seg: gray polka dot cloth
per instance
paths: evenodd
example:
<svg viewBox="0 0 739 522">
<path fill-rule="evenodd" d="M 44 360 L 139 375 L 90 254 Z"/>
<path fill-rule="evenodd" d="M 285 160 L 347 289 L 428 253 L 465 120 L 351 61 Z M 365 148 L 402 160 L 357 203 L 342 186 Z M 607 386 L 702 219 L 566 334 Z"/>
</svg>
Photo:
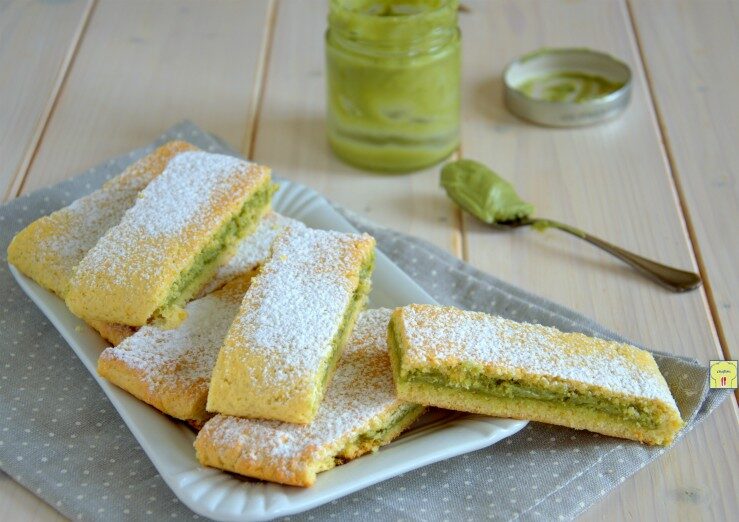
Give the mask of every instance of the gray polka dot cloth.
<svg viewBox="0 0 739 522">
<path fill-rule="evenodd" d="M 30 222 L 93 190 L 156 145 L 173 138 L 186 139 L 209 151 L 229 152 L 226 145 L 187 122 L 177 125 L 150 146 L 104 163 L 79 177 L 0 206 L 0 418 L 0 469 L 65 515 L 73 519 L 152 520 L 200 518 L 183 506 L 166 486 L 112 406 L 65 342 L 15 283 L 6 265 L 6 246 L 14 234 Z M 522 432 L 491 447 L 413 471 L 290 519 L 391 520 L 571 519 L 666 450 L 558 427 L 531 423 Z M 621 339 L 583 316 L 522 291 L 477 270 L 425 242 L 377 226 L 339 208 L 348 219 L 377 238 L 379 247 L 440 302 L 613 339 Z M 683 434 L 707 416 L 730 392 L 707 391 L 707 367 L 693 360 L 654 353 L 688 425 Z"/>
</svg>

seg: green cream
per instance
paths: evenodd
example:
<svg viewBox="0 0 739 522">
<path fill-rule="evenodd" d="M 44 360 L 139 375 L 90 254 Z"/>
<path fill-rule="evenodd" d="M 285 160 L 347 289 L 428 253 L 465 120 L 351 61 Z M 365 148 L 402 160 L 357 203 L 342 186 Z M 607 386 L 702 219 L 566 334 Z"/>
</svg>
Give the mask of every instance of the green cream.
<svg viewBox="0 0 739 522">
<path fill-rule="evenodd" d="M 414 404 L 409 404 L 401 408 L 384 424 L 382 428 L 376 430 L 372 430 L 362 433 L 355 438 L 344 451 L 351 448 L 361 446 L 368 443 L 378 447 L 387 441 L 388 437 L 399 428 L 403 428 L 414 421 L 423 413 L 426 407 Z"/>
<path fill-rule="evenodd" d="M 510 183 L 481 163 L 466 158 L 448 163 L 443 168 L 441 174 L 441 184 L 447 192 L 450 198 L 463 208 L 481 220 L 487 223 L 505 222 L 524 219 L 531 217 L 534 211 L 533 205 L 521 200 Z"/>
<path fill-rule="evenodd" d="M 477 395 L 499 398 L 524 399 L 555 403 L 599 412 L 614 417 L 620 421 L 631 422 L 648 429 L 657 428 L 661 423 L 662 411 L 651 411 L 641 405 L 627 401 L 604 400 L 596 396 L 585 395 L 578 391 L 562 387 L 555 388 L 537 387 L 522 383 L 518 381 L 490 378 L 470 368 L 457 370 L 454 380 L 439 372 L 412 371 L 402 376 L 403 380 L 410 383 L 423 383 L 442 388 L 462 390 Z M 394 360 L 394 368 L 400 368 L 399 339 L 391 322 L 389 327 L 390 353 Z"/>
<path fill-rule="evenodd" d="M 252 231 L 270 203 L 272 194 L 278 189 L 276 184 L 268 184 L 246 201 L 240 212 L 225 224 L 212 238 L 202 251 L 198 254 L 190 267 L 181 273 L 177 281 L 173 284 L 165 301 L 154 314 L 155 318 L 167 318 L 173 310 L 181 307 L 195 295 L 206 281 L 212 277 L 221 264 L 222 259 L 233 252 L 235 245 L 246 235 Z"/>
<path fill-rule="evenodd" d="M 558 71 L 546 75 L 529 79 L 516 87 L 520 91 L 533 99 L 555 102 L 572 102 L 579 103 L 606 96 L 624 87 L 624 82 L 613 82 L 601 76 L 572 71 Z"/>
<path fill-rule="evenodd" d="M 368 431 L 360 434 L 334 454 L 328 456 L 314 468 L 316 473 L 330 469 L 369 451 L 374 451 L 388 443 L 412 423 L 425 411 L 425 407 L 411 404 L 398 410 L 385 424 L 381 429 Z"/>
<path fill-rule="evenodd" d="M 421 382 L 442 387 L 463 389 L 481 395 L 486 395 L 499 398 L 524 399 L 530 399 L 545 402 L 552 402 L 599 411 L 622 420 L 633 422 L 647 428 L 656 428 L 659 424 L 655 419 L 654 415 L 642 410 L 637 404 L 615 404 L 610 401 L 605 401 L 593 396 L 583 395 L 573 389 L 563 393 L 557 392 L 542 388 L 538 388 L 522 384 L 518 382 L 499 379 L 490 379 L 483 376 L 467 377 L 460 381 L 451 381 L 439 373 L 412 372 L 405 376 L 406 380 L 413 382 Z"/>
<path fill-rule="evenodd" d="M 359 279 L 359 283 L 353 294 L 352 299 L 345 312 L 340 328 L 332 341 L 331 354 L 327 359 L 322 370 L 321 387 L 320 395 L 323 395 L 330 376 L 333 372 L 340 357 L 344 346 L 352 329 L 357 317 L 365 303 L 371 287 L 371 276 L 374 266 L 375 256 L 373 252 L 360 269 Z"/>
</svg>

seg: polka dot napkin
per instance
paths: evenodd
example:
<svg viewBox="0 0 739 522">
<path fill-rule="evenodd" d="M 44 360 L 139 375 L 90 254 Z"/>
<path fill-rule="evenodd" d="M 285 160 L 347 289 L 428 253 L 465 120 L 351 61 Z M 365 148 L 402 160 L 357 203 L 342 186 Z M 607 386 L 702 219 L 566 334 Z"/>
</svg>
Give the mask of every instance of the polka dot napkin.
<svg viewBox="0 0 739 522">
<path fill-rule="evenodd" d="M 0 469 L 65 515 L 74 519 L 137 520 L 198 519 L 169 490 L 112 406 L 65 342 L 15 283 L 7 267 L 6 248 L 13 235 L 30 222 L 86 194 L 158 144 L 174 138 L 183 138 L 209 151 L 229 152 L 226 145 L 187 122 L 175 126 L 149 147 L 106 162 L 79 177 L 0 206 L 0 423 Z M 532 422 L 522 432 L 491 447 L 410 472 L 290 519 L 296 520 L 394 520 L 571 519 L 666 450 Z M 511 286 L 477 270 L 425 242 L 376 226 L 345 210 L 339 209 L 349 220 L 378 239 L 378 247 L 440 302 L 613 339 L 621 339 L 583 316 Z M 731 393 L 707 392 L 707 367 L 692 360 L 659 353 L 654 354 L 688 423 L 684 433 L 704 418 Z"/>
</svg>

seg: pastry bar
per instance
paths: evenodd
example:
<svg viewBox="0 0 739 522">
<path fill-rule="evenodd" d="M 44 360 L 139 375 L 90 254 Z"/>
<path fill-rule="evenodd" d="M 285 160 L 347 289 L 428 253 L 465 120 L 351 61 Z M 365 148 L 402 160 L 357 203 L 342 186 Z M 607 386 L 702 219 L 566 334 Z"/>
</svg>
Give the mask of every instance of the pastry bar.
<svg viewBox="0 0 739 522">
<path fill-rule="evenodd" d="M 118 224 L 126 211 L 133 206 L 140 191 L 162 172 L 171 158 L 184 151 L 196 149 L 186 142 L 174 141 L 166 144 L 129 166 L 124 172 L 108 181 L 99 189 L 75 201 L 70 205 L 38 219 L 19 232 L 13 239 L 8 248 L 8 261 L 38 284 L 65 298 L 75 269 L 85 255 L 109 229 Z"/>
<path fill-rule="evenodd" d="M 271 257 L 262 267 L 246 294 L 240 310 L 224 342 L 213 373 L 207 407 L 209 411 L 244 417 L 256 417 L 308 424 L 313 419 L 333 369 L 353 326 L 356 316 L 363 306 L 370 288 L 370 277 L 374 263 L 374 240 L 371 236 L 310 229 L 299 223 L 287 228 L 274 242 Z"/>
<path fill-rule="evenodd" d="M 104 349 L 98 360 L 98 373 L 109 381 L 163 412 L 178 419 L 202 422 L 210 417 L 205 407 L 211 373 L 226 333 L 238 310 L 249 281 L 248 277 L 242 276 L 231 281 L 218 291 L 191 302 L 186 307 L 188 315 L 178 329 L 162 329 L 152 326 L 144 326 L 117 346 Z"/>
<path fill-rule="evenodd" d="M 274 240 L 288 225 L 297 223 L 296 221 L 270 210 L 260 221 L 254 232 L 240 242 L 234 255 L 227 263 L 219 268 L 216 274 L 201 291 L 199 295 L 204 295 L 218 289 L 235 277 L 252 273 L 270 257 L 272 244 Z"/>
<path fill-rule="evenodd" d="M 272 243 L 278 234 L 287 226 L 296 221 L 270 210 L 260 221 L 253 233 L 240 241 L 233 257 L 224 265 L 219 268 L 216 274 L 199 293 L 197 297 L 202 297 L 221 288 L 227 283 L 237 278 L 245 277 L 249 278 L 256 274 L 257 270 L 270 256 Z M 124 325 L 90 320 L 89 324 L 95 328 L 100 334 L 114 346 L 118 344 L 137 330 L 133 327 Z"/>
<path fill-rule="evenodd" d="M 75 201 L 70 205 L 38 219 L 19 232 L 13 239 L 8 249 L 8 261 L 23 273 L 45 288 L 54 292 L 64 299 L 67 295 L 70 281 L 78 264 L 87 253 L 108 230 L 120 222 L 126 210 L 133 206 L 140 191 L 163 171 L 171 158 L 184 151 L 197 150 L 194 146 L 182 141 L 173 141 L 161 146 L 134 163 L 117 176 L 108 181 L 99 189 Z M 112 342 L 132 333 L 131 329 L 123 326 L 91 321 L 93 327 L 100 331 L 103 336 Z"/>
<path fill-rule="evenodd" d="M 651 354 L 629 345 L 590 337 L 577 333 L 563 333 L 554 328 L 517 322 L 481 313 L 428 305 L 410 305 L 396 310 L 389 325 L 388 340 L 398 396 L 406 400 L 456 410 L 546 422 L 654 444 L 669 444 L 682 426 L 682 421 L 674 400 Z"/>
<path fill-rule="evenodd" d="M 195 444 L 198 459 L 202 464 L 261 479 L 299 486 L 310 486 L 316 481 L 316 474 L 372 451 L 391 441 L 414 422 L 424 411 L 423 407 L 405 402 L 395 397 L 386 343 L 386 334 L 390 310 L 379 309 L 364 311 L 360 316 L 315 419 L 309 426 L 271 420 L 249 419 L 218 415 L 207 422 L 198 435 Z"/>
<path fill-rule="evenodd" d="M 86 320 L 96 320 L 140 327 L 151 322 L 164 327 L 175 327 L 185 316 L 183 307 L 233 254 L 237 243 L 254 229 L 261 217 L 268 209 L 275 186 L 271 183 L 269 169 L 224 155 L 195 151 L 181 153 L 173 158 L 162 173 L 141 191 L 135 204 L 124 216 L 120 223 L 109 230 L 82 259 L 71 282 L 66 302 L 71 311 Z"/>
</svg>

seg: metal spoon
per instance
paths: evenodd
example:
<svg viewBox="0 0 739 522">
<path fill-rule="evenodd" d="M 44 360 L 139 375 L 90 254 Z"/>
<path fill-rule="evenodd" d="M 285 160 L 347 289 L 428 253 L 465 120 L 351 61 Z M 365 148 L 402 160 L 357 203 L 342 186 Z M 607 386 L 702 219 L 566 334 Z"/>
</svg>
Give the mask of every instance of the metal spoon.
<svg viewBox="0 0 739 522">
<path fill-rule="evenodd" d="M 513 228 L 532 226 L 538 229 L 555 228 L 585 240 L 622 260 L 653 280 L 676 292 L 684 292 L 701 286 L 701 277 L 695 273 L 670 267 L 625 250 L 576 228 L 553 220 L 533 217 L 534 206 L 520 199 L 512 185 L 484 165 L 469 159 L 460 159 L 445 165 L 441 173 L 441 183 L 450 197 L 461 207 L 482 221 L 496 228 Z"/>
<path fill-rule="evenodd" d="M 658 283 L 676 292 L 685 292 L 699 287 L 702 282 L 701 277 L 696 273 L 671 267 L 646 258 L 612 244 L 577 228 L 553 220 L 542 218 L 525 218 L 517 220 L 491 223 L 494 228 L 506 229 L 530 226 L 537 228 L 555 228 L 582 239 L 596 246 L 609 253 L 635 268 L 644 275 Z"/>
</svg>

